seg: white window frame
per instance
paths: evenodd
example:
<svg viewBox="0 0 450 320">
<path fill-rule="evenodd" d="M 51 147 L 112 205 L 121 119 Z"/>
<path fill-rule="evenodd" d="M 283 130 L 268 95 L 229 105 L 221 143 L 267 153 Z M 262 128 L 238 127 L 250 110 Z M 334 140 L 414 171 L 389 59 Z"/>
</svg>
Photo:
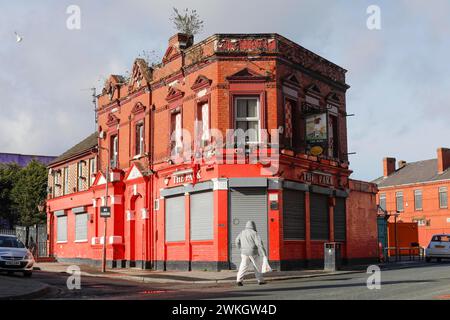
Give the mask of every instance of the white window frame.
<svg viewBox="0 0 450 320">
<path fill-rule="evenodd" d="M 439 203 L 439 208 L 442 209 L 447 209 L 448 207 L 448 188 L 444 186 L 443 187 L 439 187 L 438 191 Z M 444 206 L 442 205 L 441 196 L 442 193 L 445 193 L 446 197 L 446 205 Z"/>
<path fill-rule="evenodd" d="M 399 191 L 395 193 L 395 197 L 396 211 L 400 212 L 404 212 L 405 208 L 404 210 L 404 196 L 403 191 Z M 402 202 L 401 203 L 402 210 L 399 210 L 398 207 L 399 207 L 398 205 L 399 201 L 398 203 L 398 199 L 400 196 L 401 195 Z"/>
<path fill-rule="evenodd" d="M 422 211 L 423 209 L 423 194 L 421 189 L 418 189 L 414 190 L 414 210 L 417 211 Z M 417 207 L 417 204 L 416 197 L 419 196 L 420 194 L 420 207 L 421 208 Z"/>
<path fill-rule="evenodd" d="M 117 168 L 118 166 L 118 135 L 114 135 L 113 137 L 112 135 L 112 141 L 111 146 L 112 144 L 111 157 L 110 162 L 111 168 Z"/>
<path fill-rule="evenodd" d="M 79 161 L 77 164 L 77 191 L 83 191 L 83 161 Z"/>
<path fill-rule="evenodd" d="M 145 146 L 144 144 L 145 140 L 145 136 L 144 123 L 141 121 L 136 124 L 136 130 L 135 135 L 137 139 L 136 138 L 135 147 L 135 156 L 140 156 L 144 154 L 144 150 Z M 140 130 L 139 131 L 139 132 L 136 131 Z"/>
<path fill-rule="evenodd" d="M 70 193 L 69 190 L 69 168 L 68 166 L 63 168 L 64 181 L 63 194 L 66 195 Z"/>
<path fill-rule="evenodd" d="M 261 130 L 260 101 L 260 97 L 258 96 L 236 96 L 234 99 L 234 126 L 236 130 L 238 129 L 237 124 L 237 122 L 253 122 L 258 121 L 257 137 L 257 141 L 249 141 L 245 143 L 248 144 L 260 144 L 261 142 Z M 256 113 L 257 113 L 256 117 L 238 117 L 238 100 L 249 100 L 251 99 L 256 99 Z"/>
<path fill-rule="evenodd" d="M 386 210 L 386 194 L 384 193 L 380 193 L 379 198 L 379 204 L 380 208 L 383 208 L 381 209 Z M 380 204 L 382 204 L 382 200 L 384 200 L 384 209 L 383 206 Z"/>
<path fill-rule="evenodd" d="M 89 159 L 89 185 L 90 187 L 93 183 L 95 179 L 95 177 L 93 177 L 93 174 L 96 174 L 96 158 L 94 157 Z"/>
</svg>

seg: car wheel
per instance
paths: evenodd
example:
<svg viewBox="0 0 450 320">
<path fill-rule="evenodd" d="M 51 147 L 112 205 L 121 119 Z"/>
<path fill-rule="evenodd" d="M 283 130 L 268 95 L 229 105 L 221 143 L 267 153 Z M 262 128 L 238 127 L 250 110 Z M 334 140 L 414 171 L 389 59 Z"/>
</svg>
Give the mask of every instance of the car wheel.
<svg viewBox="0 0 450 320">
<path fill-rule="evenodd" d="M 426 257 L 425 260 L 427 263 L 431 262 L 431 257 Z"/>
<path fill-rule="evenodd" d="M 32 271 L 24 271 L 23 273 L 24 277 L 31 277 L 32 275 Z"/>
<path fill-rule="evenodd" d="M 12 271 L 7 271 L 7 275 L 12 275 L 15 273 Z"/>
</svg>

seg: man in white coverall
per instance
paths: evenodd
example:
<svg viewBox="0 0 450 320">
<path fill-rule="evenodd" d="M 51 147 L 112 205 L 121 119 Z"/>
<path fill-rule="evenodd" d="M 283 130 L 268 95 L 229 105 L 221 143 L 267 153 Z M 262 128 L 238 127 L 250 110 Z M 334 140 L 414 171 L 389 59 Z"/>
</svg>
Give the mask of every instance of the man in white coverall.
<svg viewBox="0 0 450 320">
<path fill-rule="evenodd" d="M 235 241 L 237 247 L 241 252 L 241 263 L 238 271 L 237 278 L 237 285 L 242 286 L 244 274 L 248 271 L 250 264 L 253 266 L 258 284 L 265 284 L 261 270 L 263 261 L 263 259 L 266 255 L 266 251 L 259 235 L 257 234 L 256 225 L 254 221 L 248 221 L 245 228 L 237 237 Z"/>
</svg>

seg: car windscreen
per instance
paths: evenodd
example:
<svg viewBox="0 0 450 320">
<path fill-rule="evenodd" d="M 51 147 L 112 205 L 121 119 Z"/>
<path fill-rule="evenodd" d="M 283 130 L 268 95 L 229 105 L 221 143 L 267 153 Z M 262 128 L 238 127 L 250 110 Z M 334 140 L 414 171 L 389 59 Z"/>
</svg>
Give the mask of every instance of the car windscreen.
<svg viewBox="0 0 450 320">
<path fill-rule="evenodd" d="M 432 241 L 435 242 L 450 242 L 450 236 L 446 235 L 440 235 L 438 236 L 433 236 Z"/>
<path fill-rule="evenodd" d="M 0 248 L 25 248 L 24 244 L 19 240 L 17 238 L 13 237 L 0 236 Z"/>
</svg>

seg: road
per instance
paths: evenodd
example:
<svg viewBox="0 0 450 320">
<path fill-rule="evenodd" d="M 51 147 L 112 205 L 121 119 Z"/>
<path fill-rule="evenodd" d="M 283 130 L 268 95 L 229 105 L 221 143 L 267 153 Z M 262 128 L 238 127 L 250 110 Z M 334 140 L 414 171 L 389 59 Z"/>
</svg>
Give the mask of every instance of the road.
<svg viewBox="0 0 450 320">
<path fill-rule="evenodd" d="M 51 289 L 42 299 L 169 299 L 266 299 L 270 300 L 291 299 L 311 300 L 322 299 L 365 300 L 390 299 L 450 299 L 450 263 L 433 263 L 425 266 L 393 270 L 385 270 L 381 272 L 381 289 L 368 290 L 366 282 L 369 275 L 365 273 L 359 273 L 325 276 L 310 278 L 269 282 L 265 285 L 247 284 L 242 287 L 238 287 L 233 284 L 210 285 L 182 284 L 159 284 L 141 283 L 124 280 L 82 276 L 81 281 L 81 290 L 68 290 L 66 284 L 68 275 L 63 273 L 52 273 L 37 271 L 33 274 L 33 279 L 49 284 Z"/>
</svg>

